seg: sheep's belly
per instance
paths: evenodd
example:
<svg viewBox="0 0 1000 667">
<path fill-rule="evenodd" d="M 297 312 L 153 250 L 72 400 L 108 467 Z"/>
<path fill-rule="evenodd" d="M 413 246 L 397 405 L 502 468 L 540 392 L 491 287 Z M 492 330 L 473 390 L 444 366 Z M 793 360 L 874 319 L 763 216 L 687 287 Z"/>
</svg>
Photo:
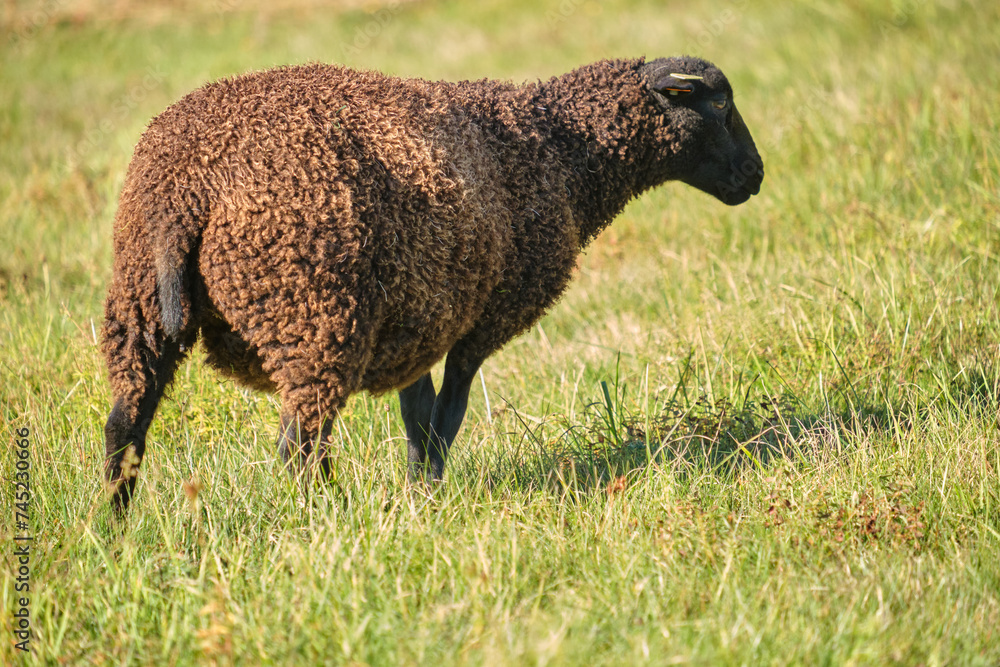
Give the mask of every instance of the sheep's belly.
<svg viewBox="0 0 1000 667">
<path fill-rule="evenodd" d="M 370 358 L 362 374 L 361 388 L 377 393 L 408 386 L 444 357 L 455 343 L 475 327 L 501 279 L 511 251 L 510 226 L 502 216 L 480 217 L 480 211 L 471 211 L 467 219 L 455 222 L 441 218 L 438 232 L 432 224 L 420 229 L 416 224 L 406 231 L 411 238 L 426 230 L 426 239 L 403 246 L 397 245 L 382 253 L 375 263 L 375 287 L 370 291 L 368 305 L 359 312 L 359 329 L 366 329 L 365 317 L 374 317 L 373 345 Z M 397 256 L 390 251 L 404 246 L 408 251 Z"/>
<path fill-rule="evenodd" d="M 418 317 L 407 316 L 385 322 L 378 334 L 371 359 L 363 375 L 362 387 L 370 392 L 379 393 L 408 386 L 444 357 L 459 338 L 471 329 L 482 310 L 483 294 L 474 292 L 463 291 L 460 295 L 448 295 L 465 297 L 459 300 L 442 296 L 432 305 L 426 305 Z"/>
</svg>

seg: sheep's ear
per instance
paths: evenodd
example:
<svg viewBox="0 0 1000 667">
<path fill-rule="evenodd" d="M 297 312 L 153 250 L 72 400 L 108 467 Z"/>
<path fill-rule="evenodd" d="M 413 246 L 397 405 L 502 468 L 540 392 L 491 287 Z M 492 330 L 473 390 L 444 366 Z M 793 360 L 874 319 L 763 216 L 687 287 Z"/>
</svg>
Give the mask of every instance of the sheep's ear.
<svg viewBox="0 0 1000 667">
<path fill-rule="evenodd" d="M 652 85 L 653 90 L 665 96 L 680 97 L 688 95 L 695 91 L 694 81 L 704 78 L 700 76 L 677 73 L 671 73 L 658 78 Z"/>
</svg>

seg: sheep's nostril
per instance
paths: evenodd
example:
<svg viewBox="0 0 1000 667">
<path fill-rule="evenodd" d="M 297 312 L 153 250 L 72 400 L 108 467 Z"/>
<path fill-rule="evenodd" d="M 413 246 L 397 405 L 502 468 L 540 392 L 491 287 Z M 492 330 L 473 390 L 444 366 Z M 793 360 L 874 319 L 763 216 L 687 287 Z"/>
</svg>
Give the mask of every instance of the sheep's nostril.
<svg viewBox="0 0 1000 667">
<path fill-rule="evenodd" d="M 745 158 L 741 162 L 732 164 L 733 175 L 732 176 L 732 182 L 735 187 L 743 189 L 752 194 L 758 194 L 764 174 L 762 162 L 759 157 L 754 156 Z"/>
</svg>

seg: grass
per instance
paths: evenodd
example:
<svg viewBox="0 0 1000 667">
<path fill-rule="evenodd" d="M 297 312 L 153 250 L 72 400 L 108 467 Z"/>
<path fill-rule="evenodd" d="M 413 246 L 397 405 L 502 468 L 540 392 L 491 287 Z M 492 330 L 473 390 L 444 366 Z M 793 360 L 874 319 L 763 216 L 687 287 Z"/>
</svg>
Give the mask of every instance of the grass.
<svg viewBox="0 0 1000 667">
<path fill-rule="evenodd" d="M 1000 44 L 996 2 L 883 3 L 621 2 L 429 2 L 341 7 L 289 1 L 278 11 L 222 0 L 214 5 L 119 3 L 111 14 L 89 3 L 8 3 L 0 36 L 0 350 L 0 407 L 6 432 L 29 428 L 32 471 L 31 654 L 14 650 L 14 447 L 3 449 L 3 570 L 0 662 L 7 663 L 144 663 L 803 664 L 1000 664 L 1000 314 L 998 308 L 1000 238 Z M 233 386 L 197 362 L 185 364 L 153 425 L 133 516 L 121 536 L 109 526 L 99 475 L 110 399 L 96 340 L 111 263 L 110 226 L 125 167 L 145 121 L 209 78 L 285 63 L 322 59 L 428 78 L 543 78 L 599 57 L 682 52 L 706 56 L 726 70 L 767 165 L 764 190 L 735 210 L 675 183 L 637 199 L 584 255 L 574 287 L 538 326 L 485 364 L 489 411 L 478 382 L 445 483 L 432 497 L 404 488 L 402 427 L 394 397 L 356 396 L 342 415 L 334 482 L 304 499 L 275 461 L 277 401 Z"/>
</svg>

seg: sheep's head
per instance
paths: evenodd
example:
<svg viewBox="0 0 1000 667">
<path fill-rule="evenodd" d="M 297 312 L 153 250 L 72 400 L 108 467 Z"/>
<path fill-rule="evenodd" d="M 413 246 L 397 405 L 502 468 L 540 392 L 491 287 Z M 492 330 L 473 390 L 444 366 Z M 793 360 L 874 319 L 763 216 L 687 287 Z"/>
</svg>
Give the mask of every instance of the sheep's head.
<svg viewBox="0 0 1000 667">
<path fill-rule="evenodd" d="M 657 59 L 645 64 L 643 68 L 651 100 L 663 118 L 662 126 L 663 140 L 669 147 L 669 172 L 666 178 L 679 180 L 714 196 L 729 206 L 740 204 L 759 192 L 764 173 L 762 161 L 753 140 L 734 103 L 732 88 L 720 70 L 706 61 L 690 57 Z"/>
</svg>

